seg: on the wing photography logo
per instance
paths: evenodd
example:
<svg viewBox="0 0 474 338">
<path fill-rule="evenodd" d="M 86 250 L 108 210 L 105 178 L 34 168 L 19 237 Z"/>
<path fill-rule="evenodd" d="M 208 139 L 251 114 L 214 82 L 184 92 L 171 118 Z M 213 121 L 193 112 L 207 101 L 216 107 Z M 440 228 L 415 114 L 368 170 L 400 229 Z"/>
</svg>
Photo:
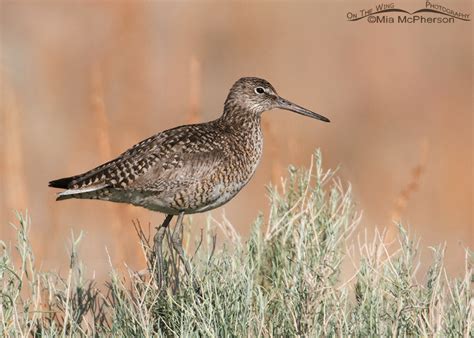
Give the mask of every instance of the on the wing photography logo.
<svg viewBox="0 0 474 338">
<path fill-rule="evenodd" d="M 359 21 L 364 20 L 370 23 L 405 23 L 414 24 L 418 23 L 423 24 L 445 24 L 454 23 L 458 21 L 470 21 L 470 13 L 466 13 L 456 9 L 453 9 L 442 4 L 426 1 L 425 6 L 412 12 L 399 8 L 393 3 L 381 3 L 372 8 L 363 8 L 356 11 L 349 11 L 346 15 L 348 21 Z"/>
</svg>

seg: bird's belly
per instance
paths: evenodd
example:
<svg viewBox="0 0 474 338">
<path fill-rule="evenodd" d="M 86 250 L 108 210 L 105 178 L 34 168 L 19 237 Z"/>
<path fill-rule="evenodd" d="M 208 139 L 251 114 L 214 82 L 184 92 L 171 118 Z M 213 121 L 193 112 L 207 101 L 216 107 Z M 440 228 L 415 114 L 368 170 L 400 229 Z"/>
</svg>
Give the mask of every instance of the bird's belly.
<svg viewBox="0 0 474 338">
<path fill-rule="evenodd" d="M 129 191 L 125 192 L 122 190 L 111 190 L 105 195 L 100 197 L 101 200 L 103 200 L 120 203 L 128 203 L 137 206 L 143 207 L 150 210 L 159 212 L 167 214 L 177 215 L 182 211 L 176 208 L 170 203 L 169 199 L 165 198 L 159 193 L 155 194 L 149 192 L 137 191 Z"/>
<path fill-rule="evenodd" d="M 182 212 L 189 214 L 202 212 L 214 209 L 228 202 L 242 189 L 245 184 L 240 184 L 234 183 L 229 185 L 217 184 L 210 189 L 207 193 L 203 193 L 201 189 L 186 189 L 182 191 L 177 195 L 149 194 L 145 196 L 141 193 L 131 193 L 126 197 L 127 202 L 147 209 L 164 213 L 176 215 Z M 121 202 L 123 201 L 111 198 L 116 202 Z"/>
<path fill-rule="evenodd" d="M 179 189 L 171 194 L 159 194 L 155 196 L 150 196 L 146 199 L 140 198 L 136 199 L 146 208 L 170 214 L 178 214 L 181 212 L 188 214 L 204 212 L 217 208 L 228 202 L 237 195 L 237 194 L 248 182 L 252 176 L 255 170 L 251 170 L 241 174 L 239 178 L 235 177 L 224 179 L 217 179 L 216 176 L 210 177 L 206 180 L 200 181 L 193 185 Z"/>
<path fill-rule="evenodd" d="M 228 185 L 220 184 L 214 186 L 213 190 L 207 199 L 206 203 L 202 203 L 202 205 L 196 205 L 191 213 L 195 213 L 207 211 L 217 208 L 221 206 L 231 200 L 246 184 L 233 183 Z"/>
</svg>

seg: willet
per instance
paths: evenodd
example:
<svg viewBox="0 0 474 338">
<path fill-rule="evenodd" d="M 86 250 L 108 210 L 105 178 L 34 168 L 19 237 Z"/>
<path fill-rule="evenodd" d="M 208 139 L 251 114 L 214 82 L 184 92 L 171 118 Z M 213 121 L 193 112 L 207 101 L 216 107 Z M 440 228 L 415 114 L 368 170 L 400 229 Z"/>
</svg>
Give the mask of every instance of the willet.
<svg viewBox="0 0 474 338">
<path fill-rule="evenodd" d="M 185 257 L 182 245 L 182 223 L 184 214 L 200 213 L 216 208 L 228 202 L 247 184 L 254 173 L 262 155 L 263 139 L 261 128 L 261 113 L 276 108 L 292 111 L 302 115 L 328 122 L 327 118 L 293 103 L 279 96 L 273 86 L 265 80 L 253 77 L 246 77 L 238 80 L 231 88 L 224 105 L 224 111 L 220 118 L 209 122 L 182 126 L 161 132 L 135 145 L 115 159 L 82 174 L 49 182 L 49 186 L 59 188 L 68 189 L 58 194 L 57 201 L 73 198 L 94 199 L 132 204 L 163 213 L 167 215 L 154 237 L 154 248 L 157 259 L 158 277 L 160 284 L 163 279 L 163 270 L 162 243 L 166 229 L 174 215 L 178 216 L 175 230 L 171 242 L 189 274 L 190 266 Z"/>
</svg>

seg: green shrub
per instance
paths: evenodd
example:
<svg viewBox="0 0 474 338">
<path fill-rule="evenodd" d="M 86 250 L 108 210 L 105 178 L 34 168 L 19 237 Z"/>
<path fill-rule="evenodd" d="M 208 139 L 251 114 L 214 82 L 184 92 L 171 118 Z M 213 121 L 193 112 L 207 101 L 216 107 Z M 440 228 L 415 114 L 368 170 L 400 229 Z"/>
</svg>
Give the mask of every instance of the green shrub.
<svg viewBox="0 0 474 338">
<path fill-rule="evenodd" d="M 38 270 L 28 237 L 30 218 L 26 215 L 18 214 L 16 251 L 20 264 L 13 264 L 13 251 L 4 242 L 0 265 L 1 298 L 0 303 L 0 336 L 112 335 L 117 336 L 297 336 L 473 336 L 472 252 L 466 250 L 465 275 L 462 279 L 448 280 L 443 264 L 444 247 L 433 248 L 433 260 L 423 284 L 416 280 L 418 247 L 401 226 L 397 251 L 384 244 L 384 235 L 377 232 L 373 240 L 356 245 L 360 252 L 360 262 L 353 276 L 343 280 L 341 276 L 342 263 L 356 260 L 354 253 L 347 249 L 360 218 L 352 203 L 350 186 L 345 188 L 332 171 L 322 171 L 321 156 L 318 151 L 309 170 L 290 168 L 288 178 L 279 189 L 269 187 L 270 209 L 268 220 L 258 216 L 249 239 L 244 243 L 229 222 L 217 223 L 229 240 L 222 249 L 217 250 L 210 221 L 193 257 L 193 273 L 188 277 L 171 251 L 165 253 L 167 283 L 161 290 L 149 273 L 131 271 L 125 276 L 111 267 L 110 280 L 105 286 L 98 288 L 93 281 L 85 279 L 82 264 L 77 255 L 77 247 L 82 236 L 72 237 L 69 274 L 64 277 Z M 146 257 L 151 261 L 153 254 L 141 229 L 137 227 Z"/>
</svg>

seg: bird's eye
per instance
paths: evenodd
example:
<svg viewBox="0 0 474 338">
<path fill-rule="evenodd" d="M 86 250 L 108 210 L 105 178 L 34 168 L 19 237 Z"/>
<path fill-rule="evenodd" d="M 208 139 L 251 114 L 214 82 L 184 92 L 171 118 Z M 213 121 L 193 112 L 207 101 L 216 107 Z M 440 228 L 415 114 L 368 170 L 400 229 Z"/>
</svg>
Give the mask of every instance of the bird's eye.
<svg viewBox="0 0 474 338">
<path fill-rule="evenodd" d="M 257 87 L 256 89 L 255 87 L 255 92 L 258 94 L 263 94 L 265 91 L 263 87 Z"/>
</svg>

